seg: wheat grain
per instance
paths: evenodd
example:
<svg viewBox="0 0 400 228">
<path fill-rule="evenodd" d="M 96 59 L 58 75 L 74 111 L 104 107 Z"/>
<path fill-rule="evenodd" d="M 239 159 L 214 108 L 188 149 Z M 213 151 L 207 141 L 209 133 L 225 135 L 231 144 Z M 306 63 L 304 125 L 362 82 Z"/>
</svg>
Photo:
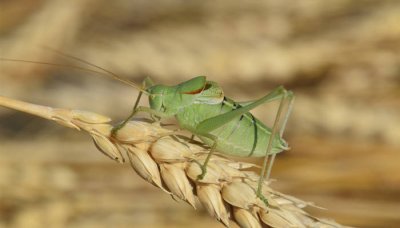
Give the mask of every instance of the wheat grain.
<svg viewBox="0 0 400 228">
<path fill-rule="evenodd" d="M 314 217 L 303 210 L 303 208 L 312 204 L 273 190 L 264 182 L 264 194 L 270 204 L 268 207 L 256 196 L 255 191 L 258 179 L 258 175 L 246 169 L 255 165 L 243 162 L 236 162 L 219 155 L 213 156 L 209 164 L 207 173 L 202 180 L 197 180 L 197 176 L 201 173 L 200 164 L 205 159 L 206 149 L 199 144 L 190 142 L 183 137 L 174 135 L 174 131 L 162 127 L 157 123 L 150 123 L 143 121 L 130 121 L 113 139 L 110 135 L 112 127 L 110 123 L 111 119 L 105 116 L 90 112 L 77 110 L 59 109 L 27 103 L 0 96 L 0 105 L 52 120 L 62 125 L 79 130 L 85 131 L 90 134 L 97 148 L 108 157 L 122 164 L 128 158 L 133 169 L 144 179 L 165 192 L 188 203 L 196 209 L 196 198 L 205 207 L 209 214 L 228 227 L 231 219 L 242 227 L 260 227 L 264 226 L 277 227 L 344 227 L 332 221 L 328 221 Z"/>
</svg>

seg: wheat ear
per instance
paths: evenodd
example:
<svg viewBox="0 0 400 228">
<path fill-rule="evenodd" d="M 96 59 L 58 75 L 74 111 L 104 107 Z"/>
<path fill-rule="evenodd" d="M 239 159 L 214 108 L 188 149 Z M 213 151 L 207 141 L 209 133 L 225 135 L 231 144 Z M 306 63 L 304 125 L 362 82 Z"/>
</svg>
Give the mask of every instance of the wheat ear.
<svg viewBox="0 0 400 228">
<path fill-rule="evenodd" d="M 188 203 L 195 208 L 197 198 L 210 214 L 223 224 L 228 227 L 231 219 L 242 227 L 344 227 L 334 222 L 317 218 L 304 211 L 303 208 L 312 204 L 278 192 L 269 187 L 267 182 L 264 183 L 264 194 L 267 198 L 270 205 L 268 207 L 256 197 L 255 191 L 259 177 L 256 173 L 245 170 L 255 165 L 249 163 L 237 162 L 218 155 L 214 156 L 209 163 L 207 174 L 202 180 L 196 180 L 201 171 L 199 164 L 204 161 L 207 150 L 200 143 L 191 141 L 184 137 L 175 135 L 173 131 L 162 127 L 156 123 L 150 123 L 143 121 L 132 121 L 119 131 L 116 137 L 109 137 L 112 127 L 110 118 L 102 115 L 87 111 L 53 108 L 24 102 L 0 96 L 0 105 L 6 107 L 28 113 L 54 121 L 62 125 L 89 133 L 98 149 L 110 158 L 121 163 L 128 159 L 136 173 L 155 186 L 167 193 Z"/>
</svg>

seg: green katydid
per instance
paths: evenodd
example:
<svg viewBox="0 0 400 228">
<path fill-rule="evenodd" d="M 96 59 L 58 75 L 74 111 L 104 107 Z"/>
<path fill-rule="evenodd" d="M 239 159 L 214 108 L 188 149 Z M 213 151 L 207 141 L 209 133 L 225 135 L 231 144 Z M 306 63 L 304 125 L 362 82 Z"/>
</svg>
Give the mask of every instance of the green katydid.
<svg viewBox="0 0 400 228">
<path fill-rule="evenodd" d="M 142 87 L 111 72 L 84 60 L 55 51 L 59 54 L 79 61 L 104 71 L 107 75 L 132 86 L 138 89 L 139 93 L 131 114 L 122 122 L 113 128 L 111 135 L 115 136 L 122 127 L 138 112 L 146 112 L 154 116 L 161 118 L 175 117 L 180 127 L 190 132 L 211 148 L 201 168 L 202 173 L 197 177 L 202 180 L 207 172 L 207 165 L 212 155 L 216 150 L 225 154 L 243 157 L 265 157 L 262 168 L 256 195 L 268 205 L 266 198 L 262 195 L 262 188 L 264 179 L 269 177 L 276 154 L 288 149 L 288 144 L 281 138 L 293 104 L 294 94 L 280 86 L 258 100 L 242 103 L 236 102 L 224 96 L 222 89 L 216 82 L 207 81 L 205 76 L 199 76 L 174 86 L 154 85 L 150 79 L 146 79 Z M 280 99 L 280 103 L 272 129 L 266 126 L 249 112 L 257 106 Z M 139 102 L 143 93 L 148 95 L 150 107 L 138 106 Z M 70 67 L 82 70 L 83 68 L 71 65 L 66 65 L 20 60 L 10 60 Z M 286 115 L 283 111 L 285 104 L 287 104 Z M 91 70 L 87 70 L 101 74 L 105 73 Z M 285 117 L 281 125 L 281 116 Z"/>
<path fill-rule="evenodd" d="M 178 123 L 181 128 L 189 131 L 198 137 L 206 144 L 210 146 L 210 150 L 204 162 L 201 166 L 202 172 L 198 178 L 201 179 L 206 175 L 207 169 L 207 165 L 215 149 L 225 154 L 244 157 L 265 157 L 256 195 L 267 204 L 266 198 L 262 195 L 262 184 L 266 175 L 269 177 L 273 163 L 276 154 L 288 148 L 287 144 L 282 138 L 283 131 L 293 103 L 293 93 L 281 87 L 276 88 L 272 92 L 257 100 L 243 105 L 224 96 L 222 89 L 215 82 L 207 81 L 205 76 L 199 76 L 175 86 L 154 85 L 147 80 L 146 86 L 140 91 L 131 115 L 124 121 L 115 127 L 112 132 L 114 136 L 137 112 L 146 112 L 161 118 L 175 117 Z M 264 103 L 273 101 L 280 100 L 280 104 L 277 113 L 272 129 L 266 126 L 252 115 L 249 111 Z M 149 101 L 150 107 L 137 106 L 142 93 L 146 93 L 149 97 Z M 277 132 L 284 105 L 287 100 L 289 106 L 286 113 L 281 129 Z M 269 156 L 272 157 L 267 166 Z"/>
</svg>

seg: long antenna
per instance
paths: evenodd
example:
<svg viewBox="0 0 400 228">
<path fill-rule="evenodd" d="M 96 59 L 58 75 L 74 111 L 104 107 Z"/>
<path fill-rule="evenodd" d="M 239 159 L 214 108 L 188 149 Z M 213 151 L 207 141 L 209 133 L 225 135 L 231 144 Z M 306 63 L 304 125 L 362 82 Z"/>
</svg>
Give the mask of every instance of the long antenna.
<svg viewBox="0 0 400 228">
<path fill-rule="evenodd" d="M 70 56 L 58 51 L 50 49 L 60 55 L 62 55 L 66 57 L 71 58 L 77 61 L 79 61 L 91 66 L 99 69 L 103 71 L 104 72 L 88 69 L 89 68 L 79 67 L 80 66 L 66 64 L 52 63 L 38 61 L 24 60 L 18 59 L 4 58 L 0 57 L 0 61 L 6 61 L 19 62 L 36 64 L 47 65 L 58 67 L 72 68 L 75 69 L 79 70 L 93 73 L 104 76 L 110 77 L 123 83 L 133 87 L 141 91 L 146 94 L 148 94 L 148 92 L 141 87 L 135 83 L 121 77 L 112 72 L 105 69 L 96 65 L 76 57 Z"/>
<path fill-rule="evenodd" d="M 57 67 L 61 67 L 77 69 L 78 70 L 90 72 L 98 74 L 105 75 L 105 73 L 81 67 L 73 65 L 64 64 L 52 63 L 36 61 L 26 60 L 16 59 L 4 58 L 0 57 L 0 61 L 20 62 L 24 63 L 28 63 L 44 65 L 48 65 Z M 109 76 L 107 73 L 106 76 Z"/>
<path fill-rule="evenodd" d="M 148 93 L 141 88 L 143 87 L 141 87 L 135 83 L 132 82 L 104 68 L 94 64 L 86 60 L 79 58 L 75 56 L 70 55 L 59 50 L 46 46 L 42 46 L 43 48 L 53 52 L 61 56 L 83 63 L 101 70 L 107 73 L 113 78 L 124 83 L 129 82 L 129 84 L 142 91 L 143 92 Z"/>
</svg>

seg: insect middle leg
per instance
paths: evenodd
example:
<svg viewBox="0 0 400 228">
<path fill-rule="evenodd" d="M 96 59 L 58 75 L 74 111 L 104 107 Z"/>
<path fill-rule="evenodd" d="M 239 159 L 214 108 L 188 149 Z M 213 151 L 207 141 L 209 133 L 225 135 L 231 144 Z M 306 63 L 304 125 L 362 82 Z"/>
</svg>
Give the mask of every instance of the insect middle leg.
<svg viewBox="0 0 400 228">
<path fill-rule="evenodd" d="M 200 165 L 202 173 L 197 176 L 198 181 L 199 180 L 202 180 L 206 174 L 207 172 L 207 168 L 208 162 L 209 162 L 211 157 L 215 151 L 217 146 L 217 138 L 214 136 L 210 134 L 206 134 L 202 136 L 209 138 L 213 141 L 213 144 L 212 144 L 205 160 L 203 164 L 201 165 Z"/>
</svg>

